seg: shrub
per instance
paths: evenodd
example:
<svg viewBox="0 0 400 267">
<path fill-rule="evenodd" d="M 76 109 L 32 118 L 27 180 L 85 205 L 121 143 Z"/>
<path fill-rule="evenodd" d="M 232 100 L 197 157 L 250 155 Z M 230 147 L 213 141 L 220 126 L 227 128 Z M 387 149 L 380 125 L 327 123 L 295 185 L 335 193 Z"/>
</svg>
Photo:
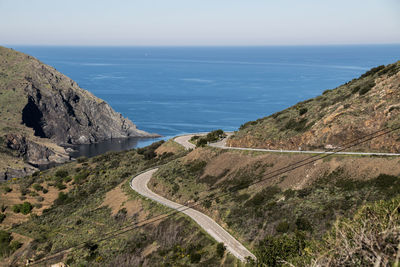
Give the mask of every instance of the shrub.
<svg viewBox="0 0 400 267">
<path fill-rule="evenodd" d="M 203 201 L 202 204 L 206 209 L 207 207 L 207 209 L 211 207 L 212 203 L 211 200 L 206 199 L 206 200 Z"/>
<path fill-rule="evenodd" d="M 43 188 L 43 190 L 42 190 L 44 194 L 47 194 L 48 193 L 48 189 L 47 188 Z"/>
<path fill-rule="evenodd" d="M 58 170 L 55 174 L 56 177 L 60 178 L 64 178 L 68 176 L 68 171 L 66 170 Z"/>
<path fill-rule="evenodd" d="M 218 257 L 222 258 L 224 255 L 226 248 L 224 245 L 224 243 L 218 243 L 216 249 L 216 253 Z"/>
<path fill-rule="evenodd" d="M 3 230 L 0 230 L 0 256 L 4 256 L 10 253 L 10 248 L 9 246 L 12 239 L 12 238 L 11 234 Z"/>
<path fill-rule="evenodd" d="M 190 263 L 194 264 L 195 263 L 199 263 L 201 259 L 201 254 L 193 252 L 189 254 L 190 259 Z"/>
<path fill-rule="evenodd" d="M 154 158 L 158 155 L 155 152 L 156 149 L 162 145 L 165 141 L 164 140 L 160 140 L 162 141 L 155 142 L 149 146 L 137 149 L 137 153 L 143 155 L 145 160 L 149 160 Z"/>
<path fill-rule="evenodd" d="M 301 118 L 303 119 L 297 120 L 292 118 L 285 124 L 284 129 L 289 130 L 294 130 L 298 132 L 301 132 L 307 130 L 308 127 L 306 127 L 307 121 L 307 119 L 305 118 Z"/>
<path fill-rule="evenodd" d="M 275 195 L 281 192 L 280 188 L 276 186 L 271 186 L 264 189 L 260 192 L 254 195 L 251 199 L 246 202 L 246 204 L 252 207 L 257 206 L 263 205 L 265 203 L 271 200 L 275 197 Z"/>
<path fill-rule="evenodd" d="M 367 93 L 369 91 L 375 86 L 375 82 L 372 80 L 373 81 L 369 81 L 368 83 L 363 84 L 363 85 L 359 91 L 359 95 L 363 95 Z"/>
<path fill-rule="evenodd" d="M 286 200 L 295 196 L 296 192 L 294 191 L 296 190 L 288 189 L 284 191 L 283 194 L 284 195 Z"/>
<path fill-rule="evenodd" d="M 127 215 L 127 211 L 126 208 L 121 208 L 123 209 L 120 209 L 114 217 L 115 220 L 121 222 L 125 220 Z"/>
<path fill-rule="evenodd" d="M 381 70 L 385 68 L 385 66 L 384 65 L 380 65 L 380 66 L 375 67 L 371 69 L 365 73 L 360 76 L 360 78 L 362 78 L 373 75 Z"/>
<path fill-rule="evenodd" d="M 28 202 L 24 202 L 21 206 L 21 210 L 20 208 L 21 213 L 25 215 L 30 213 L 31 212 L 33 208 L 32 204 Z"/>
<path fill-rule="evenodd" d="M 398 177 L 390 175 L 384 174 L 380 174 L 375 180 L 375 186 L 379 188 L 383 188 L 390 187 L 397 182 L 399 182 L 400 180 Z"/>
<path fill-rule="evenodd" d="M 21 188 L 20 191 L 22 193 L 20 194 L 24 196 L 25 195 L 30 193 L 30 190 L 26 188 Z"/>
<path fill-rule="evenodd" d="M 308 109 L 306 108 L 301 108 L 299 111 L 299 115 L 301 116 L 308 112 Z"/>
<path fill-rule="evenodd" d="M 354 94 L 358 92 L 361 88 L 361 86 L 359 85 L 354 87 L 353 86 L 352 93 Z"/>
<path fill-rule="evenodd" d="M 77 184 L 82 184 L 84 181 L 89 175 L 89 171 L 85 170 L 81 170 L 78 174 L 74 176 L 74 183 Z"/>
<path fill-rule="evenodd" d="M 296 232 L 293 236 L 289 236 L 285 234 L 281 236 L 275 237 L 271 236 L 267 236 L 264 240 L 259 242 L 255 253 L 258 261 L 258 266 L 279 266 L 283 265 L 283 261 L 290 261 L 291 258 L 295 258 L 303 255 L 305 246 L 306 248 L 305 236 L 300 232 Z"/>
<path fill-rule="evenodd" d="M 83 156 L 79 157 L 78 156 L 77 161 L 78 163 L 82 163 L 87 161 L 89 159 L 87 157 Z"/>
<path fill-rule="evenodd" d="M 32 188 L 37 191 L 39 191 L 43 190 L 43 187 L 39 184 L 35 183 L 37 184 L 33 184 Z"/>
<path fill-rule="evenodd" d="M 305 218 L 297 218 L 296 222 L 295 223 L 297 227 L 297 229 L 303 231 L 307 231 L 312 232 L 313 229 L 311 223 Z"/>
<path fill-rule="evenodd" d="M 279 233 L 286 233 L 289 229 L 290 226 L 288 222 L 284 221 L 280 222 L 276 227 L 276 231 Z"/>
<path fill-rule="evenodd" d="M 200 136 L 195 135 L 191 137 L 190 141 L 193 142 L 194 142 L 200 138 Z"/>
<path fill-rule="evenodd" d="M 73 201 L 73 198 L 68 195 L 68 194 L 63 192 L 59 192 L 58 197 L 54 202 L 55 205 L 62 205 L 67 204 Z"/>
<path fill-rule="evenodd" d="M 378 262 L 380 266 L 395 266 L 396 258 L 398 254 L 398 245 L 400 241 L 399 234 L 399 227 L 400 213 L 399 211 L 400 199 L 398 195 L 397 197 L 388 201 L 380 201 L 373 204 L 366 205 L 359 209 L 354 215 L 352 219 L 341 218 L 337 221 L 332 229 L 324 238 L 322 242 L 316 246 L 313 256 L 315 260 L 315 266 L 352 266 L 374 266 Z"/>
<path fill-rule="evenodd" d="M 0 213 L 0 223 L 2 223 L 6 217 L 7 216 L 3 213 Z"/>
<path fill-rule="evenodd" d="M 23 204 L 18 204 L 14 205 L 12 209 L 14 213 L 21 213 L 25 215 L 30 213 L 31 212 L 33 208 L 32 204 L 28 202 L 24 202 Z"/>
<path fill-rule="evenodd" d="M 57 186 L 58 190 L 62 190 L 66 189 L 66 185 L 61 182 L 63 181 L 60 181 L 56 183 L 55 186 L 56 188 Z"/>
<path fill-rule="evenodd" d="M 8 187 L 9 186 L 4 186 L 3 189 L 5 193 L 8 193 L 12 191 L 12 188 Z"/>
<path fill-rule="evenodd" d="M 198 139 L 198 140 L 196 144 L 196 147 L 202 147 L 206 146 L 208 142 L 207 141 L 205 138 L 202 138 Z"/>
<path fill-rule="evenodd" d="M 12 210 L 14 213 L 20 213 L 20 205 L 16 204 L 17 205 L 13 205 Z"/>
</svg>

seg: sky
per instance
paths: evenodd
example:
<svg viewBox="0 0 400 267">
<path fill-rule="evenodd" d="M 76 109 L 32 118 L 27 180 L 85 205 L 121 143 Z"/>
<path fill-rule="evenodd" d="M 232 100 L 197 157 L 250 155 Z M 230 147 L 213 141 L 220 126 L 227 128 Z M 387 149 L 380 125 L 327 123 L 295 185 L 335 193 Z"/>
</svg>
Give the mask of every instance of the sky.
<svg viewBox="0 0 400 267">
<path fill-rule="evenodd" d="M 313 45 L 362 44 L 400 44 L 400 0 L 70 0 L 66 1 L 50 0 L 0 0 L 0 45 L 79 45 L 120 46 L 216 46 Z"/>
</svg>

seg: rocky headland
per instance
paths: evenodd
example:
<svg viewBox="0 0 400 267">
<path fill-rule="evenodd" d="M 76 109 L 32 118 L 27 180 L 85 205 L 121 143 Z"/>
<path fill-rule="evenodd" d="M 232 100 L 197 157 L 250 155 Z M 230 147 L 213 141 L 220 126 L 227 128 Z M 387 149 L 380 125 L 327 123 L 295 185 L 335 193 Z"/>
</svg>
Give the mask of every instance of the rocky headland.
<svg viewBox="0 0 400 267">
<path fill-rule="evenodd" d="M 89 92 L 79 87 L 77 83 L 53 68 L 28 55 L 0 46 L 0 180 L 23 176 L 37 170 L 37 166 L 55 163 L 62 163 L 71 159 L 63 146 L 95 143 L 116 138 L 143 137 L 154 137 L 158 135 L 147 133 L 138 129 L 133 122 L 116 112 L 104 101 L 96 97 Z"/>
</svg>

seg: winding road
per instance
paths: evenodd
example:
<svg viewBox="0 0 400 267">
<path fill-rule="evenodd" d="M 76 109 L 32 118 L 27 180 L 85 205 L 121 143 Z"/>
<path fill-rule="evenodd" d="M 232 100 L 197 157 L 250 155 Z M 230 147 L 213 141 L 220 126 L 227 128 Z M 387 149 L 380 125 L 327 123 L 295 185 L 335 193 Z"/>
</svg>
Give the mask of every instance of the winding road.
<svg viewBox="0 0 400 267">
<path fill-rule="evenodd" d="M 244 262 L 246 261 L 246 257 L 250 257 L 256 260 L 256 257 L 249 251 L 238 241 L 219 225 L 213 220 L 208 216 L 198 211 L 183 205 L 176 203 L 165 198 L 155 193 L 148 188 L 148 184 L 153 174 L 159 169 L 157 168 L 148 171 L 137 176 L 132 179 L 130 184 L 131 188 L 143 196 L 155 201 L 159 203 L 175 210 L 180 211 L 185 214 L 191 218 L 218 242 L 223 242 L 229 252 L 239 259 Z"/>
<path fill-rule="evenodd" d="M 161 204 L 183 213 L 190 217 L 218 242 L 223 242 L 229 252 L 242 261 L 246 261 L 246 257 L 250 257 L 254 259 L 257 258 L 238 241 L 212 219 L 208 216 L 196 210 L 169 200 L 151 191 L 147 185 L 153 175 L 159 168 L 155 168 L 143 173 L 133 178 L 131 182 L 131 188 L 143 196 L 144 196 Z M 241 150 L 256 151 L 276 153 L 292 153 L 315 154 L 332 154 L 347 155 L 390 156 L 400 156 L 400 153 L 385 153 L 351 152 L 314 151 L 286 150 L 275 150 L 251 148 L 229 147 L 226 146 L 226 141 L 232 133 L 227 133 L 227 137 L 219 142 L 208 144 L 209 146 L 222 149 Z M 190 138 L 196 135 L 204 135 L 207 133 L 198 133 L 179 136 L 174 138 L 174 141 L 181 145 L 187 150 L 195 148 L 195 145 L 189 142 Z"/>
<path fill-rule="evenodd" d="M 214 147 L 222 149 L 234 150 L 257 151 L 261 152 L 280 153 L 289 153 L 312 154 L 324 154 L 347 155 L 371 156 L 400 156 L 400 153 L 390 153 L 368 152 L 349 152 L 337 151 L 339 152 L 331 151 L 319 151 L 297 150 L 276 150 L 256 148 L 230 147 L 226 146 L 226 142 L 229 136 L 233 134 L 232 132 L 227 132 L 227 137 L 220 141 L 215 143 L 209 143 L 208 146 Z M 186 149 L 190 148 L 194 149 L 195 145 L 189 142 L 190 138 L 195 135 L 204 135 L 204 133 L 199 134 L 190 134 L 177 137 L 173 140 L 178 143 L 185 147 Z"/>
</svg>

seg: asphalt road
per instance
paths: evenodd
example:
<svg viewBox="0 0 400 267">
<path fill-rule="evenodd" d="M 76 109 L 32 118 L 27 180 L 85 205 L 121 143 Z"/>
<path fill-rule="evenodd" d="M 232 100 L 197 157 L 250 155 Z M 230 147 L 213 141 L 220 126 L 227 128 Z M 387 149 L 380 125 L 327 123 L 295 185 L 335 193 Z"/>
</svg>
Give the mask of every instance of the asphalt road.
<svg viewBox="0 0 400 267">
<path fill-rule="evenodd" d="M 238 241 L 212 219 L 206 215 L 196 210 L 187 207 L 169 200 L 151 191 L 147 186 L 152 176 L 158 169 L 152 169 L 133 178 L 131 182 L 131 188 L 137 192 L 141 195 L 146 197 L 170 208 L 180 211 L 190 217 L 218 242 L 223 242 L 229 252 L 239 259 L 244 262 L 246 257 L 250 257 L 255 259 L 255 256 L 248 250 Z"/>
<path fill-rule="evenodd" d="M 390 153 L 368 152 L 348 152 L 340 151 L 342 152 L 326 151 L 318 151 L 296 150 L 274 150 L 268 149 L 252 148 L 230 147 L 226 146 L 226 142 L 228 137 L 233 134 L 234 133 L 227 133 L 227 137 L 221 141 L 214 143 L 207 144 L 210 146 L 222 149 L 236 150 L 255 151 L 265 152 L 278 153 L 290 153 L 313 154 L 327 154 L 344 155 L 348 155 L 381 156 L 400 156 L 400 153 Z M 193 144 L 189 142 L 190 138 L 195 135 L 200 135 L 198 134 L 189 134 L 191 135 L 180 136 L 174 139 L 178 143 L 186 148 L 190 146 L 190 148 L 196 148 Z"/>
<path fill-rule="evenodd" d="M 131 188 L 140 194 L 161 204 L 184 213 L 195 221 L 218 242 L 223 242 L 229 252 L 242 261 L 247 257 L 255 258 L 255 256 L 249 251 L 238 241 L 213 220 L 206 215 L 200 212 L 169 200 L 151 191 L 147 185 L 153 174 L 159 169 L 152 169 L 133 178 L 131 182 Z M 238 150 L 257 151 L 276 153 L 292 153 L 315 154 L 333 154 L 344 155 L 393 156 L 400 156 L 400 153 L 385 153 L 351 152 L 314 151 L 286 150 L 276 150 L 252 148 L 228 147 L 226 145 L 226 140 L 233 133 L 227 133 L 228 137 L 216 143 L 208 144 L 209 146 L 224 149 Z M 189 142 L 192 136 L 197 135 L 204 135 L 207 133 L 199 133 L 180 136 L 173 139 L 187 149 L 194 149 L 195 145 Z"/>
</svg>

